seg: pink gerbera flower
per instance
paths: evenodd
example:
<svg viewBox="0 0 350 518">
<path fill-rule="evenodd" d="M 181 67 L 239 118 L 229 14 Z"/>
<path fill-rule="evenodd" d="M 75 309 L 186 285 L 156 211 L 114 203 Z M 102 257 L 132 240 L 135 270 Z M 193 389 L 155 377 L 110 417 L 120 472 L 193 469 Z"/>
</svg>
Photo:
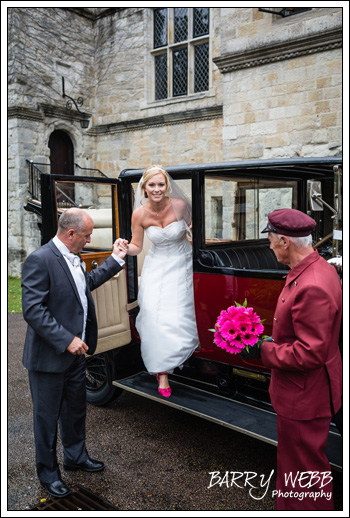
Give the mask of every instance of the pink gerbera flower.
<svg viewBox="0 0 350 518">
<path fill-rule="evenodd" d="M 253 312 L 252 308 L 248 308 L 251 309 L 251 313 L 250 311 L 249 316 L 252 322 L 259 323 L 261 322 L 260 317 L 254 312 Z"/>
<path fill-rule="evenodd" d="M 260 323 L 255 323 L 253 322 L 251 326 L 251 333 L 255 335 L 260 335 L 264 330 L 264 326 L 259 322 Z"/>
<path fill-rule="evenodd" d="M 220 329 L 224 324 L 225 322 L 230 320 L 230 316 L 229 316 L 227 311 L 223 310 L 220 314 L 217 320 L 216 326 L 217 325 Z"/>
<path fill-rule="evenodd" d="M 234 319 L 234 325 L 237 330 L 241 335 L 247 332 L 251 332 L 251 322 L 247 316 L 242 313 L 243 314 L 237 315 Z"/>
<path fill-rule="evenodd" d="M 237 339 L 233 339 L 229 341 L 224 340 L 222 344 L 221 342 L 220 348 L 221 346 L 227 352 L 231 354 L 236 354 L 240 352 L 246 346 L 240 342 L 240 337 L 235 338 Z"/>
<path fill-rule="evenodd" d="M 221 348 L 226 348 L 227 343 L 226 342 L 222 337 L 220 332 L 218 330 L 214 335 L 214 340 L 217 346 Z"/>
<path fill-rule="evenodd" d="M 229 306 L 231 307 L 227 308 L 227 313 L 229 317 L 229 318 L 233 318 L 237 315 L 241 313 L 241 307 L 233 306 Z"/>
<path fill-rule="evenodd" d="M 240 352 L 245 345 L 243 343 L 242 345 L 241 336 L 238 335 L 237 338 L 234 339 L 230 341 L 230 347 L 234 348 L 234 350 Z"/>
<path fill-rule="evenodd" d="M 237 354 L 241 352 L 244 347 L 239 341 L 237 344 L 238 345 L 228 344 L 227 344 L 225 348 L 227 352 L 228 352 L 231 354 Z"/>
<path fill-rule="evenodd" d="M 221 328 L 221 333 L 222 337 L 226 340 L 231 341 L 237 337 L 238 332 L 235 325 L 235 322 L 231 320 L 227 320 L 223 325 Z"/>
<path fill-rule="evenodd" d="M 241 340 L 244 346 L 248 345 L 251 346 L 255 345 L 258 340 L 258 337 L 249 332 L 245 332 L 247 333 L 241 335 Z"/>
<path fill-rule="evenodd" d="M 241 340 L 237 338 L 238 339 L 232 340 L 229 342 L 225 348 L 227 352 L 228 352 L 231 354 L 235 354 L 240 353 L 245 346 L 246 345 L 242 344 Z"/>
</svg>

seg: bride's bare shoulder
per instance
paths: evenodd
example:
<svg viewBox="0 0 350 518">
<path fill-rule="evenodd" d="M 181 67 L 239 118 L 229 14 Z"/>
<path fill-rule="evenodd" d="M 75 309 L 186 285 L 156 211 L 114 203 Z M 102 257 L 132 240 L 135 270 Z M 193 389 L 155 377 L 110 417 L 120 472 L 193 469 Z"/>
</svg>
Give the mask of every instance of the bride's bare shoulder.
<svg viewBox="0 0 350 518">
<path fill-rule="evenodd" d="M 144 214 L 144 208 L 141 206 L 140 206 L 133 211 L 132 216 L 132 220 L 135 222 L 141 222 L 143 218 Z"/>
<path fill-rule="evenodd" d="M 140 205 L 140 206 L 136 208 L 133 212 L 133 215 L 141 215 L 143 211 L 143 206 Z"/>
</svg>

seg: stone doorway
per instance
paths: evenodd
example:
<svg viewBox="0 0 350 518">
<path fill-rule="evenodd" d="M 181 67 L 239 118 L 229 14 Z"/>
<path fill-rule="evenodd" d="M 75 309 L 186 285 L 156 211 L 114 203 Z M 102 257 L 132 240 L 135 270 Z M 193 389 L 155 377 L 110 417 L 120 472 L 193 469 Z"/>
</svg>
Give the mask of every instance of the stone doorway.
<svg viewBox="0 0 350 518">
<path fill-rule="evenodd" d="M 68 175 L 74 175 L 74 147 L 71 139 L 65 131 L 61 130 L 56 130 L 51 133 L 48 146 L 50 149 L 50 160 L 51 174 Z M 74 184 L 65 183 L 64 190 L 57 201 L 64 203 L 74 202 L 75 197 L 74 194 Z"/>
</svg>

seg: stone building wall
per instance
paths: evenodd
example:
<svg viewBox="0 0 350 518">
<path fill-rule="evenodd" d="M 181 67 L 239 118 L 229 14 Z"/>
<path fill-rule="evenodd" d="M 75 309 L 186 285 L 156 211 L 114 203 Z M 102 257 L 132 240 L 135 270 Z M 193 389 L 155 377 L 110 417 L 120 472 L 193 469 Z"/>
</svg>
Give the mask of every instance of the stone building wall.
<svg viewBox="0 0 350 518">
<path fill-rule="evenodd" d="M 206 161 L 222 161 L 222 102 L 221 75 L 216 66 L 212 66 L 210 91 L 184 97 L 158 101 L 154 101 L 154 84 L 151 52 L 153 48 L 153 9 L 129 8 L 117 12 L 112 18 L 106 17 L 97 21 L 97 44 L 95 73 L 96 79 L 96 113 L 93 118 L 94 125 L 89 133 L 97 136 L 96 153 L 96 166 L 106 174 L 115 176 L 125 167 L 146 167 L 153 163 L 171 164 Z M 211 9 L 211 34 L 218 33 L 219 9 Z M 220 39 L 211 38 L 212 54 Z"/>
<path fill-rule="evenodd" d="M 236 9 L 236 16 L 229 16 L 229 8 L 221 9 L 222 19 L 222 55 L 214 61 L 223 74 L 224 123 L 223 144 L 223 155 L 225 160 L 242 158 L 251 159 L 274 158 L 300 156 L 333 156 L 341 154 L 342 134 L 342 8 L 318 8 L 286 18 L 261 12 L 256 9 Z"/>
<path fill-rule="evenodd" d="M 100 169 L 106 175 L 116 177 L 122 169 L 129 167 L 142 168 L 156 162 L 167 165 L 255 158 L 340 155 L 341 151 L 341 48 L 342 8 L 314 8 L 309 12 L 284 18 L 261 12 L 256 8 L 210 8 L 210 78 L 209 91 L 160 101 L 153 101 L 154 84 L 152 62 L 152 8 L 8 8 L 9 58 L 8 114 L 9 118 L 8 221 L 9 274 L 20 275 L 23 259 L 41 243 L 37 228 L 38 216 L 22 210 L 28 198 L 28 173 L 27 160 L 49 164 L 49 137 L 54 130 L 61 129 L 69 135 L 74 147 L 74 161 L 81 166 Z M 81 95 L 85 101 L 81 109 L 90 121 L 88 130 L 80 129 L 78 112 L 66 109 L 66 99 L 62 98 L 62 76 L 64 76 L 66 93 L 76 99 Z"/>
<path fill-rule="evenodd" d="M 222 119 L 199 120 L 191 122 L 174 124 L 170 126 L 166 124 L 160 125 L 159 127 L 123 132 L 101 137 L 98 140 L 95 166 L 109 176 L 116 177 L 124 168 L 138 168 L 147 167 L 153 163 L 160 163 L 166 166 L 191 163 L 210 162 L 219 162 L 223 161 L 222 152 Z"/>
<path fill-rule="evenodd" d="M 342 85 L 341 68 L 342 58 L 340 50 L 327 52 L 288 60 L 284 68 L 275 63 L 248 70 L 242 70 L 224 75 L 225 104 L 224 115 L 224 159 L 228 160 L 240 157 L 250 159 L 291 157 L 296 156 L 335 156 L 341 153 L 342 141 Z M 245 88 L 249 84 L 249 89 Z"/>
<path fill-rule="evenodd" d="M 40 220 L 37 215 L 25 211 L 24 207 L 29 197 L 28 191 L 29 181 L 27 160 L 32 160 L 36 163 L 49 164 L 49 136 L 56 129 L 62 129 L 68 133 L 74 144 L 77 161 L 85 159 L 87 149 L 95 144 L 95 140 L 85 136 L 82 142 L 83 133 L 76 121 L 65 107 L 66 101 L 62 97 L 62 76 L 64 76 L 66 93 L 74 92 L 74 97 L 84 96 L 84 110 L 92 111 L 94 107 L 94 98 L 92 94 L 93 66 L 93 41 L 92 22 L 59 8 L 8 8 L 8 14 L 8 145 L 8 272 L 12 275 L 20 275 L 23 262 L 27 255 L 40 245 L 40 232 L 37 225 Z M 58 107 L 63 113 L 54 111 Z"/>
<path fill-rule="evenodd" d="M 8 67 L 8 98 L 9 106 L 20 106 L 36 110 L 40 102 L 64 107 L 66 102 L 62 97 L 62 89 L 61 76 L 65 77 L 67 93 L 74 92 L 73 97 L 84 96 L 84 110 L 89 111 L 95 108 L 94 97 L 92 93 L 94 74 L 94 56 L 95 52 L 93 27 L 92 21 L 73 13 L 66 9 L 56 8 L 8 8 L 8 36 L 9 44 Z"/>
</svg>

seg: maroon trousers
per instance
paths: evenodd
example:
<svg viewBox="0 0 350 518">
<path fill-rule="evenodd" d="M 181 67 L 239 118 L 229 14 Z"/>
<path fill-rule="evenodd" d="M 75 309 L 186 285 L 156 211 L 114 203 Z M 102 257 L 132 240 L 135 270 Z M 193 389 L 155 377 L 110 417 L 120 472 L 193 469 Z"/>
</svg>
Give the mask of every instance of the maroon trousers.
<svg viewBox="0 0 350 518">
<path fill-rule="evenodd" d="M 290 420 L 277 414 L 278 443 L 277 450 L 277 469 L 276 496 L 277 510 L 334 510 L 332 474 L 329 462 L 325 453 L 331 418 L 317 418 L 312 420 L 302 421 Z"/>
</svg>

